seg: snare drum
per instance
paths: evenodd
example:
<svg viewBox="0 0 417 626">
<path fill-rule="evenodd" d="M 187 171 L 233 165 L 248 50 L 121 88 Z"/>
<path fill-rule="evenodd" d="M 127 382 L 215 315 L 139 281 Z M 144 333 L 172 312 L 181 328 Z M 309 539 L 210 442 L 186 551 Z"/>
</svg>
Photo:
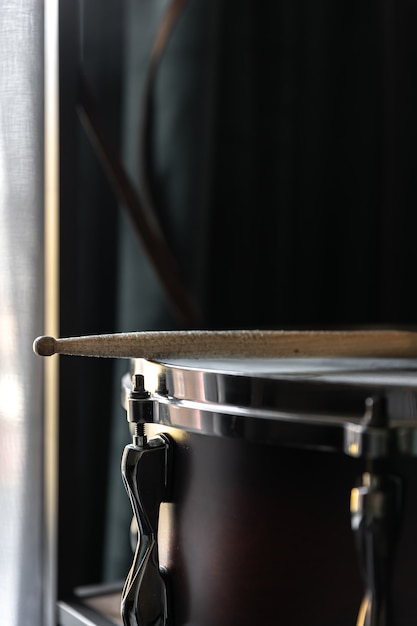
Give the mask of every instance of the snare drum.
<svg viewBox="0 0 417 626">
<path fill-rule="evenodd" d="M 132 371 L 123 380 L 123 398 L 129 421 L 136 424 L 132 445 L 126 448 L 122 464 L 124 481 L 137 519 L 141 537 L 123 595 L 124 624 L 192 626 L 248 626 L 276 624 L 300 626 L 414 625 L 417 615 L 414 598 L 417 570 L 415 539 L 417 525 L 416 434 L 417 406 L 417 362 L 413 360 L 321 359 L 190 361 L 151 362 L 139 359 L 132 362 Z"/>
</svg>

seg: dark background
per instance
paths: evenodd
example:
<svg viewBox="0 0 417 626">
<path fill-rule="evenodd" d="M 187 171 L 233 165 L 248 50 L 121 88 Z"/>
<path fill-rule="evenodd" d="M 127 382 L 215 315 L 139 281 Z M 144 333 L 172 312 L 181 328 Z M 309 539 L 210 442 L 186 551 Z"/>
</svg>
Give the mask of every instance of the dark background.
<svg viewBox="0 0 417 626">
<path fill-rule="evenodd" d="M 147 121 L 148 143 L 141 163 L 143 100 L 151 47 L 167 3 L 160 0 L 90 0 L 84 3 L 61 3 L 60 77 L 61 145 L 61 336 L 185 327 L 174 315 L 155 273 L 80 124 L 77 113 L 79 71 L 81 66 L 99 106 L 102 121 L 138 190 L 143 183 L 140 174 L 145 166 L 166 236 L 178 262 L 183 282 L 199 312 L 193 326 L 204 328 L 311 328 L 415 326 L 416 216 L 415 152 L 416 140 L 416 45 L 417 7 L 415 1 L 253 0 L 189 0 L 180 15 L 161 58 L 152 90 L 152 115 Z M 120 479 L 120 457 L 129 435 L 119 397 L 120 380 L 129 363 L 62 358 L 61 363 L 59 593 L 67 596 L 74 586 L 124 578 L 130 563 L 128 531 L 131 513 Z"/>
</svg>

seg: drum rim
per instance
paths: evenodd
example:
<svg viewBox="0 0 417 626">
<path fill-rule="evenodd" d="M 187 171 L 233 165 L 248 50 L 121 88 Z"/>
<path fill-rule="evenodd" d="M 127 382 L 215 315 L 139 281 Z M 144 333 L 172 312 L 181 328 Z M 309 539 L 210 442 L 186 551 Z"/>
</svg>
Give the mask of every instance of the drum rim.
<svg viewBox="0 0 417 626">
<path fill-rule="evenodd" d="M 154 403 L 153 422 L 191 432 L 289 447 L 308 448 L 344 453 L 356 457 L 376 458 L 394 453 L 409 456 L 417 456 L 417 386 L 403 385 L 354 385 L 336 380 L 324 380 L 318 376 L 307 380 L 292 376 L 269 377 L 261 375 L 249 376 L 244 373 L 226 372 L 134 358 L 131 362 L 131 373 L 123 378 L 123 406 L 127 408 L 127 399 L 131 386 L 131 375 L 139 373 L 144 376 L 145 384 Z M 389 417 L 389 426 L 383 431 L 364 425 L 365 402 L 370 396 L 386 397 Z M 284 400 L 284 406 L 276 407 L 276 393 Z M 269 398 L 269 403 L 255 402 L 257 393 L 259 398 Z M 405 400 L 399 408 L 399 398 Z"/>
</svg>

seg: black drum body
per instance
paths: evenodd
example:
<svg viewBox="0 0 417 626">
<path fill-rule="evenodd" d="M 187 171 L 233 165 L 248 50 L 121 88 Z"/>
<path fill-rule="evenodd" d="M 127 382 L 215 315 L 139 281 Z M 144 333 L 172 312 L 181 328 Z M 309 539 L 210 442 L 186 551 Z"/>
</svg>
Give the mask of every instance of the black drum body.
<svg viewBox="0 0 417 626">
<path fill-rule="evenodd" d="M 255 624 L 286 624 L 315 625 L 354 624 L 362 592 L 349 517 L 349 493 L 357 473 L 339 458 L 315 452 L 281 449 L 188 433 L 185 441 L 180 438 L 178 456 L 179 470 L 175 478 L 173 532 L 168 569 L 171 573 L 176 609 L 176 623 L 200 626 Z"/>
<path fill-rule="evenodd" d="M 133 392 L 129 374 L 124 381 L 124 401 L 130 422 L 147 422 L 145 439 L 140 425 L 135 427 L 134 443 L 124 457 L 124 478 L 142 536 L 124 592 L 124 624 L 172 624 L 176 626 L 252 626 L 259 623 L 301 626 L 412 626 L 417 618 L 413 591 L 417 581 L 417 554 L 415 535 L 417 524 L 417 466 L 414 457 L 414 429 L 416 417 L 415 361 L 314 360 L 303 361 L 294 359 L 285 361 L 153 363 L 141 360 L 132 362 Z"/>
</svg>

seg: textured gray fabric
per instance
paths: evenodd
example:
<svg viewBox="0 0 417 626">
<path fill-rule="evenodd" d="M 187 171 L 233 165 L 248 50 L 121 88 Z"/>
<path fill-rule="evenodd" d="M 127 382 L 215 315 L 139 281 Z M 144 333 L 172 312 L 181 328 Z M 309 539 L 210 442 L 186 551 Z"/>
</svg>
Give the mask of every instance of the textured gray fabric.
<svg viewBox="0 0 417 626">
<path fill-rule="evenodd" d="M 43 135 L 42 113 L 43 107 L 43 33 L 41 4 L 32 0 L 11 0 L 0 3 L 0 608 L 1 622 L 10 626 L 43 626 L 42 587 L 43 582 L 42 547 L 42 369 L 31 349 L 32 338 L 42 331 Z"/>
</svg>

